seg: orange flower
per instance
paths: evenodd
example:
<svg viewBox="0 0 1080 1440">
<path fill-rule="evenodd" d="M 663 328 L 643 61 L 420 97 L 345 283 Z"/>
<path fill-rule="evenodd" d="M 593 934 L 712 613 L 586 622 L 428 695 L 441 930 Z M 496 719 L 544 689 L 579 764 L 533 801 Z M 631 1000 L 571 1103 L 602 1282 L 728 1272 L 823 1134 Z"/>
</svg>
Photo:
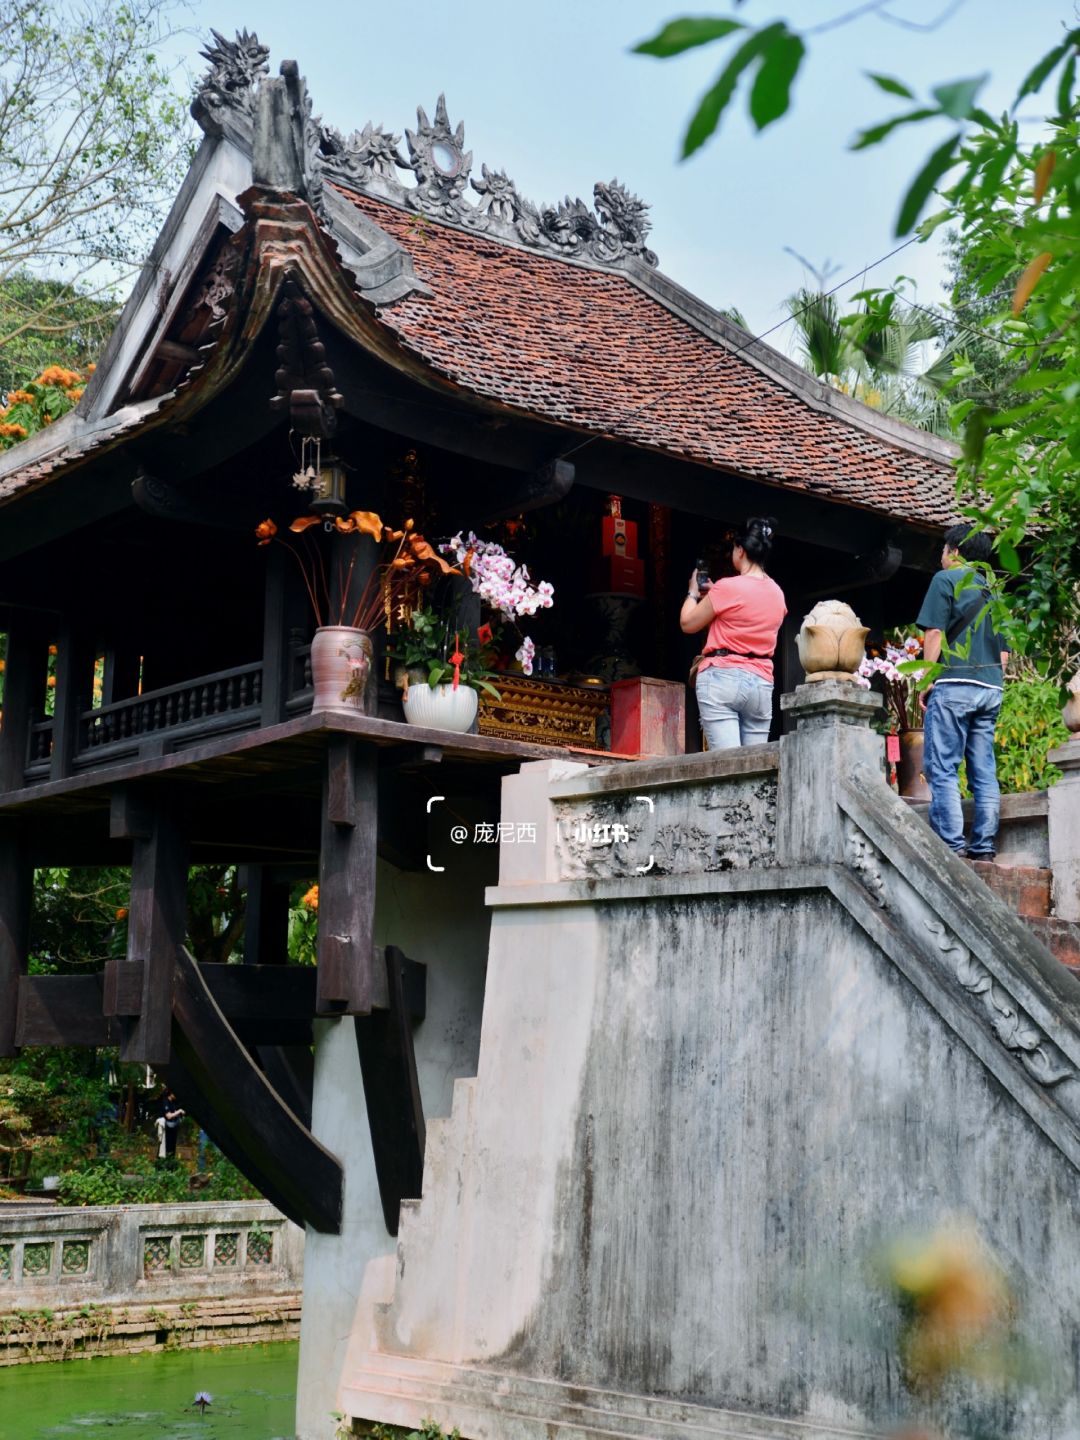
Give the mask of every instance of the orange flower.
<svg viewBox="0 0 1080 1440">
<path fill-rule="evenodd" d="M 116 909 L 115 916 L 116 921 L 121 922 L 125 920 L 128 917 L 129 911 L 127 907 L 121 906 Z"/>
<path fill-rule="evenodd" d="M 18 423 L 7 422 L 5 423 L 0 423 L 0 436 L 11 438 L 22 439 L 27 438 L 28 432 L 26 428 Z"/>
<path fill-rule="evenodd" d="M 8 407 L 20 403 L 32 403 L 35 397 L 28 391 L 21 389 L 17 389 L 9 393 L 8 398 Z"/>
<path fill-rule="evenodd" d="M 49 675 L 46 680 L 47 688 L 54 688 L 56 685 L 56 679 L 55 675 Z"/>
<path fill-rule="evenodd" d="M 75 405 L 82 398 L 84 391 L 84 387 L 77 387 L 69 390 L 69 398 Z"/>
<path fill-rule="evenodd" d="M 35 383 L 43 385 L 55 385 L 65 389 L 69 389 L 82 383 L 82 376 L 77 372 L 69 370 L 57 365 L 46 367 Z"/>
<path fill-rule="evenodd" d="M 277 527 L 272 519 L 268 518 L 256 525 L 255 532 L 259 545 L 265 545 L 270 543 L 277 533 Z"/>
<path fill-rule="evenodd" d="M 312 911 L 318 911 L 319 895 L 319 888 L 318 884 L 313 884 L 305 894 L 301 898 L 301 904 Z"/>
<path fill-rule="evenodd" d="M 289 526 L 289 530 L 294 533 L 301 533 L 309 528 L 313 525 L 317 525 L 321 523 L 320 517 L 316 516 L 301 516 L 294 520 Z"/>
<path fill-rule="evenodd" d="M 97 367 L 95 363 L 90 363 L 85 367 L 88 375 L 94 373 Z"/>
</svg>

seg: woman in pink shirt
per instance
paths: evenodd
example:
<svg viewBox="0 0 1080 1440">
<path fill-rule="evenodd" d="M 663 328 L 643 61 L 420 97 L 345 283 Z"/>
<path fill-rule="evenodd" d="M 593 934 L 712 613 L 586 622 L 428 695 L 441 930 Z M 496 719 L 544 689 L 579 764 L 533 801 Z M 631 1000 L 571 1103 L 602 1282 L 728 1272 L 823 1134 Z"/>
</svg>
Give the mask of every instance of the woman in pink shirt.
<svg viewBox="0 0 1080 1440">
<path fill-rule="evenodd" d="M 710 751 L 767 742 L 772 718 L 773 662 L 779 628 L 787 611 L 783 592 L 764 570 L 771 550 L 774 524 L 772 518 L 749 518 L 733 544 L 732 559 L 737 575 L 712 583 L 702 595 L 696 571 L 692 573 L 680 616 L 681 629 L 690 635 L 709 629 L 696 677 L 696 696 L 703 729 Z"/>
</svg>

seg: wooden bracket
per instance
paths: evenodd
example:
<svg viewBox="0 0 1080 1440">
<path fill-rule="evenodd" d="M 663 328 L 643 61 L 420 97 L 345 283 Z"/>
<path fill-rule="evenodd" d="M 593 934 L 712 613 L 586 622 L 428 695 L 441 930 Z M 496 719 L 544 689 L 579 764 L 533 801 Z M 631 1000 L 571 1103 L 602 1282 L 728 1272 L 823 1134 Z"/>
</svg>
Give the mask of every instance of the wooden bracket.
<svg viewBox="0 0 1080 1440">
<path fill-rule="evenodd" d="M 383 952 L 388 1008 L 356 1019 L 355 1027 L 375 1164 L 386 1228 L 391 1235 L 397 1236 L 401 1199 L 420 1197 L 422 1188 L 425 1124 L 415 1061 L 412 1011 L 423 1006 L 424 967 L 411 961 L 392 945 Z"/>
</svg>

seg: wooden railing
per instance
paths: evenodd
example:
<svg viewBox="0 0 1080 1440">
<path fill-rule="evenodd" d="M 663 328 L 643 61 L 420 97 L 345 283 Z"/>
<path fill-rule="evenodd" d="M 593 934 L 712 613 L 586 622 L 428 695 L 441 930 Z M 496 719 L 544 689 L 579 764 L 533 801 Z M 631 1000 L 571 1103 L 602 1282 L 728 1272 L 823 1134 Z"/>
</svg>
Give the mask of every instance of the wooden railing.
<svg viewBox="0 0 1080 1440">
<path fill-rule="evenodd" d="M 153 753 L 176 747 L 177 741 L 257 726 L 261 713 L 262 665 L 258 662 L 210 674 L 81 713 L 79 719 L 74 764 L 78 767 L 97 764 L 120 753 Z"/>
</svg>

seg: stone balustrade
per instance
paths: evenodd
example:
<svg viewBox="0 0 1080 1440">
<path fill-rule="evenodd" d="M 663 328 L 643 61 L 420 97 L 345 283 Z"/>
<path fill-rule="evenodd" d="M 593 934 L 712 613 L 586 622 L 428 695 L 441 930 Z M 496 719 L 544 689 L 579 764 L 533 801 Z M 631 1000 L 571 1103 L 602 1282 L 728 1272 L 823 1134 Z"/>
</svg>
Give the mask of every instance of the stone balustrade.
<svg viewBox="0 0 1080 1440">
<path fill-rule="evenodd" d="M 297 1292 L 302 1281 L 304 1233 L 265 1201 L 74 1208 L 16 1207 L 0 1210 L 0 1312 L 84 1304 L 136 1304 L 248 1296 L 269 1297 Z"/>
</svg>

